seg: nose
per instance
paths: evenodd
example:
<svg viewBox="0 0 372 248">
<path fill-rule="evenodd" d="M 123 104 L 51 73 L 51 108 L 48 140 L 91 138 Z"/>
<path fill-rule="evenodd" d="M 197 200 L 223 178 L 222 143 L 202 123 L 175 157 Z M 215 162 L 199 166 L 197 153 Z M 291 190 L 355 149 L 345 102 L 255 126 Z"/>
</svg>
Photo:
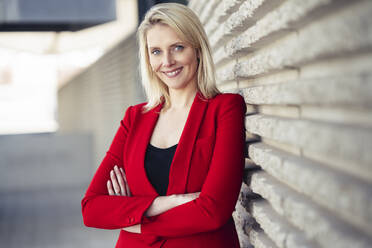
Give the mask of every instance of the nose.
<svg viewBox="0 0 372 248">
<path fill-rule="evenodd" d="M 163 60 L 163 66 L 168 67 L 172 66 L 175 62 L 173 55 L 169 52 L 165 52 L 167 53 L 164 53 Z"/>
</svg>

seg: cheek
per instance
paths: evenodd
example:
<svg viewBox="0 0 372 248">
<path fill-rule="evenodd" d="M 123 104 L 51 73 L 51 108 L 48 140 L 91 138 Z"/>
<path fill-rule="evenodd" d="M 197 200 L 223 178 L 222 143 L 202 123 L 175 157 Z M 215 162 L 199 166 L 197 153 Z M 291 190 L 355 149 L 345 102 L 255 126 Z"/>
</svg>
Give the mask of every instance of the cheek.
<svg viewBox="0 0 372 248">
<path fill-rule="evenodd" d="M 197 68 L 197 57 L 193 54 L 188 55 L 190 56 L 185 56 L 183 59 L 183 63 L 189 65 L 189 66 L 195 68 L 193 67 Z"/>
<path fill-rule="evenodd" d="M 196 58 L 191 58 L 188 62 L 188 64 L 190 68 L 191 71 L 194 72 L 198 69 L 198 64 Z"/>
<path fill-rule="evenodd" d="M 159 71 L 160 65 L 160 63 L 154 59 L 150 59 L 150 65 L 153 71 L 155 72 Z"/>
</svg>

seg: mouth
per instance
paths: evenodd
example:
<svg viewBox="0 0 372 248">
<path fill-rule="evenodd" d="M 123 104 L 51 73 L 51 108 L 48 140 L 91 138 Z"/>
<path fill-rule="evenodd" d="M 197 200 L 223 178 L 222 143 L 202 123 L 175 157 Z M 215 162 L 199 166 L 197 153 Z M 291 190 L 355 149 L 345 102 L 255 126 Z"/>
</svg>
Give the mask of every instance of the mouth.
<svg viewBox="0 0 372 248">
<path fill-rule="evenodd" d="M 175 77 L 182 71 L 183 67 L 182 67 L 175 69 L 171 71 L 165 71 L 163 72 L 166 76 L 171 78 Z"/>
</svg>

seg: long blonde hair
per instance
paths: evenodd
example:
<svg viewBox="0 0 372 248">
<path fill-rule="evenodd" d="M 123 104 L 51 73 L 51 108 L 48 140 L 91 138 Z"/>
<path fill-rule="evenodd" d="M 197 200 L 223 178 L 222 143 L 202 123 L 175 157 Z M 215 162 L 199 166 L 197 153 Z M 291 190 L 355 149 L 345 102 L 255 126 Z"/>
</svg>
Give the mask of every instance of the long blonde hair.
<svg viewBox="0 0 372 248">
<path fill-rule="evenodd" d="M 215 79 L 215 70 L 210 47 L 206 34 L 196 14 L 190 9 L 182 4 L 172 3 L 164 3 L 153 6 L 146 14 L 138 29 L 137 35 L 139 47 L 139 53 L 140 67 L 142 82 L 148 101 L 144 108 L 145 112 L 150 110 L 156 106 L 164 100 L 164 108 L 168 108 L 170 104 L 170 100 L 168 88 L 156 75 L 152 70 L 149 59 L 147 39 L 147 31 L 157 24 L 162 24 L 170 26 L 182 40 L 190 44 L 196 50 L 199 55 L 199 61 L 197 71 L 197 83 L 198 91 L 207 99 L 214 97 L 219 91 L 216 86 Z"/>
</svg>

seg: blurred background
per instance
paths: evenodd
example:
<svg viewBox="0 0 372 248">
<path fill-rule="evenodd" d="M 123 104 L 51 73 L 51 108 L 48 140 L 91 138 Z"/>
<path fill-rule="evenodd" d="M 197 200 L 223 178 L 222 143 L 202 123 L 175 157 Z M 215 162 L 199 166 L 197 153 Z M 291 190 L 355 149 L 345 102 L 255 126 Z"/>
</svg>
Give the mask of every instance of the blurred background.
<svg viewBox="0 0 372 248">
<path fill-rule="evenodd" d="M 128 106 L 141 102 L 144 98 L 138 77 L 137 48 L 135 34 L 139 21 L 147 10 L 155 4 L 168 1 L 130 0 L 68 0 L 64 1 L 52 0 L 0 0 L 0 247 L 32 247 L 36 248 L 57 247 L 114 247 L 119 231 L 106 231 L 83 227 L 81 213 L 80 201 L 95 170 L 103 157 Z M 187 1 L 172 1 L 183 3 Z"/>
<path fill-rule="evenodd" d="M 241 94 L 246 101 L 247 111 L 245 119 L 246 145 L 245 173 L 240 195 L 233 215 L 242 247 L 296 248 L 301 247 L 371 248 L 372 241 L 372 0 L 190 0 L 181 2 L 188 5 L 200 18 L 210 42 L 217 73 L 217 86 L 221 91 Z M 139 21 L 148 8 L 163 1 L 142 0 L 0 0 L 0 247 L 26 247 L 30 248 L 63 247 L 114 247 L 119 232 L 82 227 L 80 201 L 94 172 L 105 154 L 128 106 L 145 101 L 138 74 L 137 47 L 135 33 Z"/>
</svg>

